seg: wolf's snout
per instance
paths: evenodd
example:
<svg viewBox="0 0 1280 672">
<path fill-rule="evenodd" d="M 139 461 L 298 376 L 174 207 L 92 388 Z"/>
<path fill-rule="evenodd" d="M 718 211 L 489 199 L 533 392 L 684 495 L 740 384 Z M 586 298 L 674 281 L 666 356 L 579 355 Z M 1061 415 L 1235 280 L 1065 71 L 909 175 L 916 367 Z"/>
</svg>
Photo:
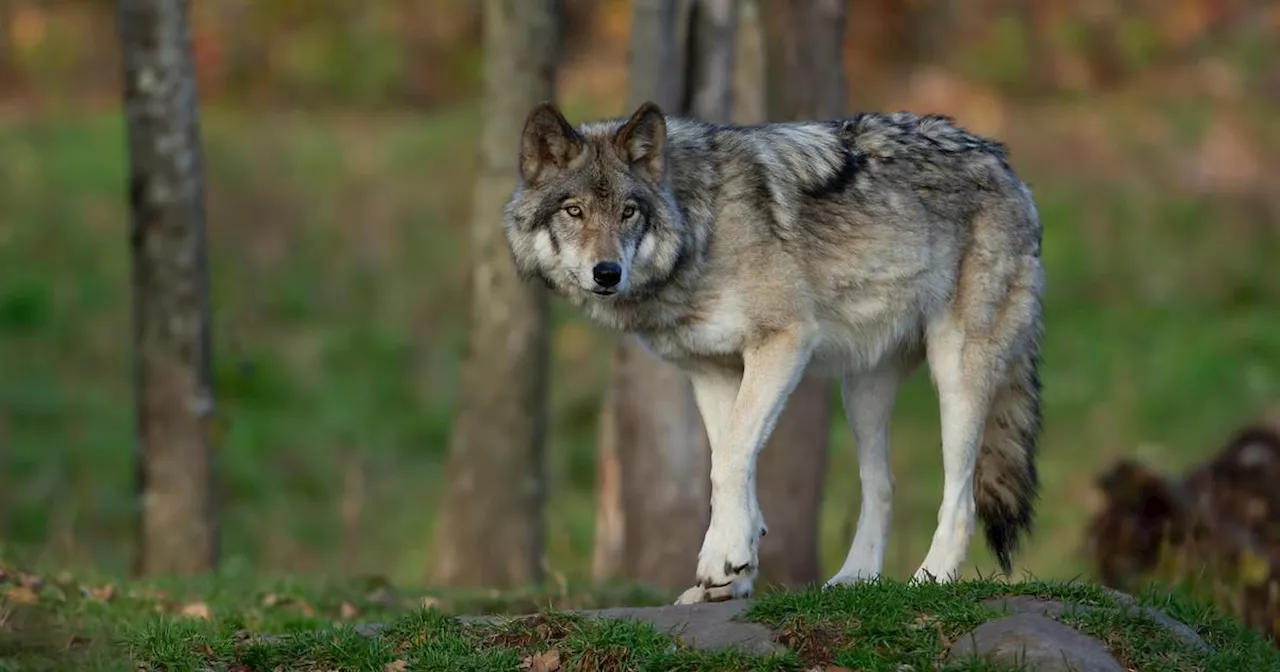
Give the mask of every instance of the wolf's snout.
<svg viewBox="0 0 1280 672">
<path fill-rule="evenodd" d="M 616 286 L 620 283 L 622 276 L 622 266 L 616 262 L 607 261 L 598 263 L 593 268 L 593 278 L 598 285 L 605 288 L 612 288 Z"/>
</svg>

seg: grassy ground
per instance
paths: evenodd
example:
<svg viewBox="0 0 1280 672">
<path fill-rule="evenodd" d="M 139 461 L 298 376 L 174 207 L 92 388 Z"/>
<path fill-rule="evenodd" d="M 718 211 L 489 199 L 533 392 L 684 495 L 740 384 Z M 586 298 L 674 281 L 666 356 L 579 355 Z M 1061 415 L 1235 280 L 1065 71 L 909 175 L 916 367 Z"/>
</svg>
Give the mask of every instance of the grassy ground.
<svg viewBox="0 0 1280 672">
<path fill-rule="evenodd" d="M 413 670 L 735 670 L 799 671 L 837 666 L 852 670 L 1006 670 L 980 661 L 945 663 L 948 648 L 962 634 L 999 614 L 980 602 L 1003 595 L 1034 595 L 1094 607 L 1091 611 L 1063 617 L 1072 625 L 1103 640 L 1129 670 L 1244 672 L 1280 669 L 1280 653 L 1253 633 L 1178 595 L 1146 595 L 1141 600 L 1190 625 L 1212 646 L 1210 653 L 1191 648 L 1140 613 L 1119 609 L 1110 593 L 1089 585 L 1051 582 L 1005 583 L 983 580 L 913 587 L 892 580 L 822 592 L 776 592 L 758 599 L 744 617 L 770 627 L 790 650 L 768 658 L 735 651 L 698 652 L 643 623 L 587 620 L 564 610 L 666 602 L 671 597 L 633 588 L 568 587 L 515 593 L 408 591 L 385 583 L 347 582 L 312 585 L 294 580 L 268 580 L 228 571 L 196 581 L 114 584 L 65 575 L 46 577 L 9 571 L 0 581 L 0 670 L 367 670 L 374 672 Z M 532 614 L 533 618 L 480 623 L 456 621 L 454 614 Z M 359 624 L 382 623 L 372 634 Z"/>
<path fill-rule="evenodd" d="M 265 572 L 420 579 L 428 557 L 434 493 L 451 416 L 466 287 L 465 228 L 479 114 L 465 105 L 416 115 L 311 114 L 210 109 L 205 114 L 214 287 L 219 446 L 226 556 L 230 564 Z M 1235 425 L 1280 396 L 1280 275 L 1268 266 L 1280 257 L 1275 195 L 1198 191 L 1185 185 L 1184 169 L 1201 166 L 1201 149 L 1225 121 L 1244 130 L 1256 164 L 1275 175 L 1280 139 L 1263 106 L 1234 105 L 1228 114 L 1201 101 L 1115 98 L 1010 110 L 1000 136 L 1010 144 L 1015 165 L 1033 184 L 1045 225 L 1048 333 L 1044 365 L 1046 428 L 1041 460 L 1045 492 L 1038 533 L 1017 567 L 1038 577 L 1070 577 L 1084 570 L 1076 551 L 1092 500 L 1092 476 L 1116 456 L 1133 453 L 1174 470 L 1202 459 Z M 132 444 L 123 127 L 118 115 L 89 113 L 5 121 L 0 130 L 0 489 L 0 553 L 59 566 L 123 572 L 132 538 Z M 611 340 L 557 304 L 547 561 L 556 580 L 584 580 L 592 541 L 593 426 Z M 889 570 L 903 577 L 924 557 L 942 485 L 936 400 L 922 371 L 906 386 L 895 417 L 893 458 L 899 486 Z M 852 437 L 838 421 L 823 526 L 823 559 L 828 572 L 839 566 L 849 538 L 859 496 Z M 612 106 L 572 104 L 571 115 L 615 111 Z M 970 570 L 992 566 L 984 550 L 976 551 Z"/>
</svg>

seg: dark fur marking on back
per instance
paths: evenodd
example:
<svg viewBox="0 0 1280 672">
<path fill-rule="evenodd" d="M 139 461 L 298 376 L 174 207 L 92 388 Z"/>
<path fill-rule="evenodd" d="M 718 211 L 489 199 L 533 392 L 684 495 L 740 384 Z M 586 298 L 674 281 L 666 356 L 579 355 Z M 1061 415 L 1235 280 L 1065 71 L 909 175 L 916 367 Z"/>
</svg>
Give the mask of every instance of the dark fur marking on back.
<svg viewBox="0 0 1280 672">
<path fill-rule="evenodd" d="M 857 174 L 865 164 L 866 156 L 853 152 L 846 148 L 842 153 L 842 163 L 839 171 L 824 183 L 805 186 L 802 192 L 805 196 L 819 200 L 830 200 L 844 194 L 854 182 Z"/>
</svg>

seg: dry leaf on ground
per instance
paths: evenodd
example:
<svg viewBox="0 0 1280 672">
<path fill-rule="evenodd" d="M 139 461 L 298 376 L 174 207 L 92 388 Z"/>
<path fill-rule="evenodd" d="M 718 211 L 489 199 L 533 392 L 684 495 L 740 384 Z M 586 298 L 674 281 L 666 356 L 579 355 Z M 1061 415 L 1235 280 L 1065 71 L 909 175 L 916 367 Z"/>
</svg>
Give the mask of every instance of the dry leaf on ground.
<svg viewBox="0 0 1280 672">
<path fill-rule="evenodd" d="M 193 602 L 183 606 L 180 611 L 181 615 L 197 618 L 206 619 L 210 619 L 212 615 L 210 607 L 205 602 Z"/>
<path fill-rule="evenodd" d="M 561 664 L 558 650 L 553 649 L 525 658 L 522 662 L 520 668 L 532 672 L 554 672 L 560 669 Z"/>
<path fill-rule="evenodd" d="M 4 594 L 5 600 L 11 602 L 19 604 L 36 604 L 38 601 L 38 596 L 31 588 L 21 585 L 10 587 Z"/>
</svg>

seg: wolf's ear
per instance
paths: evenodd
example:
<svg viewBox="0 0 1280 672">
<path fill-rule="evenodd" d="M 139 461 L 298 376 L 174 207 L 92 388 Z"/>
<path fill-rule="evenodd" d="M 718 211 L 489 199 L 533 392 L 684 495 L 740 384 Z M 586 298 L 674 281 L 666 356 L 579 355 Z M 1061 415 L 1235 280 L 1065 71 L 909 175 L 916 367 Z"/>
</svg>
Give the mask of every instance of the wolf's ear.
<svg viewBox="0 0 1280 672">
<path fill-rule="evenodd" d="M 583 151 L 583 139 L 552 102 L 543 102 L 532 110 L 526 120 L 522 134 L 520 164 L 521 177 L 528 183 L 533 184 L 549 178 L 565 168 Z"/>
<path fill-rule="evenodd" d="M 625 162 L 640 172 L 643 177 L 651 182 L 656 183 L 661 181 L 665 167 L 665 150 L 667 131 L 665 116 L 661 109 L 653 102 L 644 102 L 617 133 L 614 140 L 616 149 Z"/>
</svg>

